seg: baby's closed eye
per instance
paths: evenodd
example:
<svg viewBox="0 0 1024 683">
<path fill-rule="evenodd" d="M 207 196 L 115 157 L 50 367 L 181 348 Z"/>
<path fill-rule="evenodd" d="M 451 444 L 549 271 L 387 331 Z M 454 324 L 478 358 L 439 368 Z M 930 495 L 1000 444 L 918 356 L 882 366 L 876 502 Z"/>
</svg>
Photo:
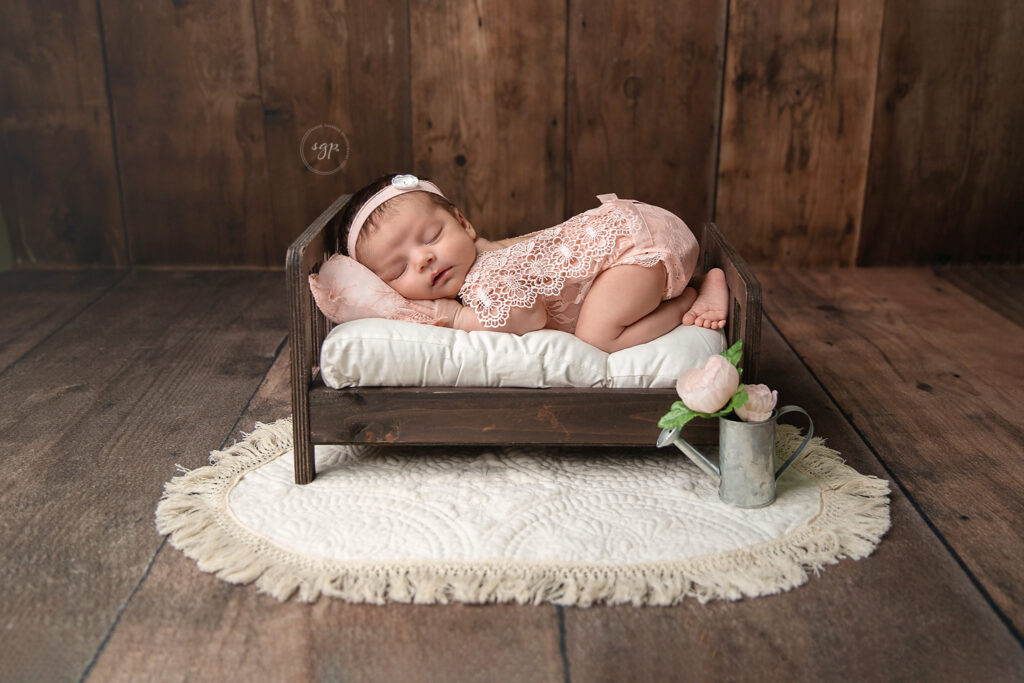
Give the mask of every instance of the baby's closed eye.
<svg viewBox="0 0 1024 683">
<path fill-rule="evenodd" d="M 387 282 L 390 282 L 399 279 L 405 272 L 407 268 L 407 264 L 404 262 L 389 273 L 388 273 L 386 277 L 381 278 Z"/>
</svg>

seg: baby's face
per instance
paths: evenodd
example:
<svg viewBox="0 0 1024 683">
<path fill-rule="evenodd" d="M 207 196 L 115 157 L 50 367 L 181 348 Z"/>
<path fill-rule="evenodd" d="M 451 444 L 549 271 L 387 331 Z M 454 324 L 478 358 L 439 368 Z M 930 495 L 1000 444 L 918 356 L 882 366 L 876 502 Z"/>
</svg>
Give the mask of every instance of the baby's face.
<svg viewBox="0 0 1024 683">
<path fill-rule="evenodd" d="M 442 207 L 429 200 L 424 192 L 411 192 L 391 200 L 394 204 L 387 215 L 358 242 L 358 260 L 399 293 L 408 299 L 426 299 L 455 298 L 477 256 L 475 241 L 477 236 L 472 226 L 457 209 L 455 217 Z"/>
</svg>

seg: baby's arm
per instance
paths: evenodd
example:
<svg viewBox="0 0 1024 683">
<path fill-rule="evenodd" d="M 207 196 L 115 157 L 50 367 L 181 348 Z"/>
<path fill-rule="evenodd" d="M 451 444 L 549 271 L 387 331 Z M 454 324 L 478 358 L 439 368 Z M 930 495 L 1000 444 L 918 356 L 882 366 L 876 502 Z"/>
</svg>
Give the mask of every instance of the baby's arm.
<svg viewBox="0 0 1024 683">
<path fill-rule="evenodd" d="M 467 331 L 489 331 L 508 332 L 516 334 L 523 334 L 544 328 L 547 322 L 547 313 L 545 308 L 539 301 L 529 309 L 514 307 L 510 310 L 508 320 L 505 325 L 498 327 L 485 327 L 479 320 L 476 314 L 471 308 L 464 306 L 453 300 L 444 300 L 459 308 L 452 308 L 446 303 L 446 311 L 452 321 L 451 328 Z"/>
</svg>

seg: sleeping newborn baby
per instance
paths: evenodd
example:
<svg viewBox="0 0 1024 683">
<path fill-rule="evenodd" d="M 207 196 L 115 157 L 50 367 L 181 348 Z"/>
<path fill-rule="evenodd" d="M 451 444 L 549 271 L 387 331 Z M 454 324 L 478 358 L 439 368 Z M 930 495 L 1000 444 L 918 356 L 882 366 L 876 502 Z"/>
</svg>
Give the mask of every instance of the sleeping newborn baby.
<svg viewBox="0 0 1024 683">
<path fill-rule="evenodd" d="M 406 174 L 381 178 L 354 195 L 342 220 L 344 253 L 333 256 L 309 279 L 315 300 L 328 319 L 338 323 L 365 317 L 380 317 L 447 326 L 467 331 L 486 330 L 524 333 L 545 328 L 567 331 L 607 353 L 654 340 L 681 324 L 716 329 L 725 326 L 728 293 L 724 273 L 716 267 L 705 274 L 698 290 L 689 285 L 699 252 L 695 237 L 679 217 L 657 207 L 604 194 L 598 197 L 603 204 L 546 230 L 498 241 L 486 240 L 433 183 Z"/>
</svg>

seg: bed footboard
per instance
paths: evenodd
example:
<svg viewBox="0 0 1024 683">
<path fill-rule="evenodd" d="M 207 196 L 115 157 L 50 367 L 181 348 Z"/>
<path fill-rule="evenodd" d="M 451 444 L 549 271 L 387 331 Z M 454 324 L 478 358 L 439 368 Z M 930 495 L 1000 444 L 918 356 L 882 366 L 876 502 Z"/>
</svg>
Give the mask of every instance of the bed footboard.
<svg viewBox="0 0 1024 683">
<path fill-rule="evenodd" d="M 706 272 L 712 268 L 719 267 L 724 270 L 729 291 L 729 306 L 726 333 L 729 346 L 742 339 L 743 354 L 740 365 L 743 370 L 742 378 L 745 383 L 755 383 L 759 371 L 762 299 L 761 286 L 748 265 L 735 251 L 716 224 L 710 222 L 705 223 L 700 244 L 700 262 L 702 271 Z"/>
<path fill-rule="evenodd" d="M 315 475 L 314 444 L 363 442 L 417 444 L 458 443 L 606 444 L 636 445 L 653 444 L 652 430 L 676 394 L 671 390 L 519 389 L 374 387 L 332 390 L 324 386 L 319 373 L 319 350 L 332 325 L 314 304 L 307 277 L 338 249 L 338 217 L 351 195 L 343 195 L 312 223 L 287 250 L 286 265 L 290 318 L 291 381 L 295 478 L 297 484 L 311 483 Z M 730 294 L 726 335 L 729 343 L 743 339 L 743 380 L 750 383 L 757 377 L 760 351 L 761 287 L 752 271 L 733 249 L 715 223 L 705 223 L 701 239 L 699 264 L 704 272 L 716 266 L 724 270 Z M 710 421 L 697 421 L 687 426 L 687 436 L 696 443 L 712 442 L 717 431 Z"/>
</svg>

